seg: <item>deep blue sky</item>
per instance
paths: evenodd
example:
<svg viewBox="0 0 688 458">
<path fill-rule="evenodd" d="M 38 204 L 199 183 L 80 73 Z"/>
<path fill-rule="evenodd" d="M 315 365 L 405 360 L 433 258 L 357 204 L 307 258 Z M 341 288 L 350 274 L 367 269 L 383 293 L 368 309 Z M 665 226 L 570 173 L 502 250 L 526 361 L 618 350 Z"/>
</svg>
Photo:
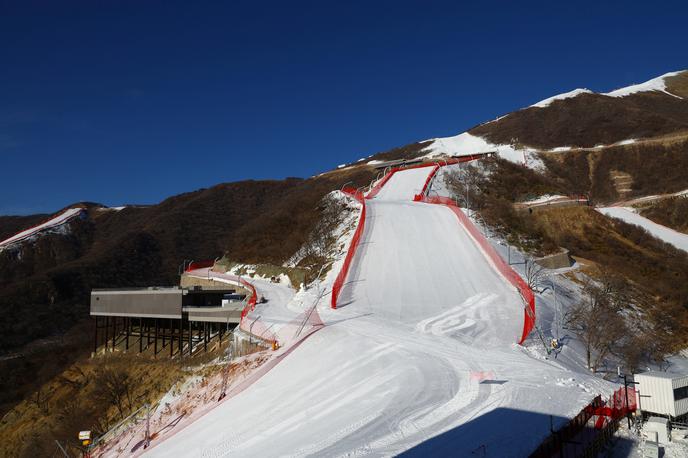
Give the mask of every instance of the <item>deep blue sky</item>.
<svg viewBox="0 0 688 458">
<path fill-rule="evenodd" d="M 478 123 L 578 86 L 603 92 L 688 66 L 687 2 L 515 2 L 331 2 L 285 2 L 57 1 L 0 1 L 0 214 L 51 212 L 76 201 L 89 200 L 110 205 L 157 202 L 171 195 L 229 181 L 297 176 L 306 177 L 371 154 L 427 138 L 457 134 Z"/>
</svg>

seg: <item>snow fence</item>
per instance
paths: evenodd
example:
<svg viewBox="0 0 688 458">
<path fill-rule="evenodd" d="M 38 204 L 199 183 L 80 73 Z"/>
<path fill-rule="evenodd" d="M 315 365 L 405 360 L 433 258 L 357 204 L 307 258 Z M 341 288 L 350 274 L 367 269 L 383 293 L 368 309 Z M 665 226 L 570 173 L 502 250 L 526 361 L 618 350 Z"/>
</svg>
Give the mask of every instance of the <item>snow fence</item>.
<svg viewBox="0 0 688 458">
<path fill-rule="evenodd" d="M 502 276 L 518 290 L 525 303 L 524 312 L 524 322 L 523 329 L 519 344 L 522 344 L 534 327 L 535 323 L 535 298 L 533 292 L 524 280 L 506 263 L 472 222 L 460 208 L 455 203 L 451 198 L 435 196 L 431 197 L 420 197 L 419 201 L 428 203 L 445 205 L 453 211 L 462 225 L 476 242 L 493 265 Z"/>
<path fill-rule="evenodd" d="M 352 261 L 361 239 L 365 224 L 366 212 L 365 195 L 360 191 L 346 188 L 342 191 L 351 196 L 361 203 L 362 208 L 357 227 L 349 247 L 342 267 L 333 284 L 331 298 L 331 308 L 336 310 L 338 299 L 349 271 Z M 380 181 L 386 181 L 384 178 Z"/>
</svg>

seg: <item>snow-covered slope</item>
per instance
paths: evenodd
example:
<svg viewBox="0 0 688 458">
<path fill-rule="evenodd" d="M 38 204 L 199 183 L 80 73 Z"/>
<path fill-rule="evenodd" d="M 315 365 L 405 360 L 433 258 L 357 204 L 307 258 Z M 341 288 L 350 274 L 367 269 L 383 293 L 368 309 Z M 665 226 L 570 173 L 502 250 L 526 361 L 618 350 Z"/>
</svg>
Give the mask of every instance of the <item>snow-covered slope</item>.
<svg viewBox="0 0 688 458">
<path fill-rule="evenodd" d="M 561 100 L 575 97 L 581 94 L 588 93 L 593 93 L 589 90 L 584 88 L 580 88 L 564 93 L 553 96 L 540 101 L 530 106 L 533 107 L 544 108 L 548 106 L 553 102 L 557 100 Z"/>
<path fill-rule="evenodd" d="M 684 71 L 667 73 L 644 83 L 629 86 L 606 93 L 597 93 L 587 89 L 577 89 L 547 98 L 521 110 L 513 112 L 454 136 L 434 138 L 420 142 L 420 144 L 430 143 L 422 150 L 422 157 L 429 158 L 444 156 L 464 156 L 478 153 L 495 152 L 504 159 L 538 169 L 545 166 L 536 154 L 541 150 L 560 152 L 569 151 L 573 146 L 586 148 L 609 146 L 598 142 L 589 144 L 572 134 L 577 129 L 571 129 L 570 120 L 560 127 L 558 123 L 568 115 L 573 120 L 580 120 L 581 126 L 579 130 L 612 129 L 625 132 L 624 136 L 613 142 L 613 146 L 624 145 L 636 142 L 636 138 L 630 138 L 637 133 L 623 129 L 623 125 L 618 125 L 623 116 L 629 116 L 633 118 L 629 123 L 641 126 L 649 125 L 647 119 L 656 119 L 634 105 L 627 107 L 622 100 L 599 102 L 605 97 L 620 98 L 634 94 L 660 91 L 675 98 L 682 99 L 667 90 L 666 79 L 680 74 Z M 562 104 L 557 109 L 551 105 L 556 101 L 567 101 L 586 94 L 594 95 L 590 103 L 595 106 L 588 116 L 585 108 L 572 102 L 570 105 Z M 598 129 L 594 122 L 600 115 L 600 110 L 617 114 L 615 126 L 603 126 Z M 648 135 L 641 129 L 636 129 L 639 136 Z M 550 144 L 560 136 L 561 144 Z M 505 125 L 508 136 L 499 130 Z M 552 115 L 548 116 L 544 109 L 553 110 Z M 546 136 L 536 135 L 537 132 L 546 132 Z M 659 110 L 657 115 L 666 116 L 663 111 Z M 661 131 L 660 126 L 653 131 L 648 127 L 651 132 Z M 535 109 L 543 109 L 534 114 Z M 606 133 L 604 138 L 610 137 Z"/>
<path fill-rule="evenodd" d="M 625 207 L 608 207 L 606 208 L 598 208 L 597 210 L 608 216 L 620 219 L 628 223 L 642 227 L 654 236 L 682 250 L 688 252 L 688 234 L 684 234 L 662 225 L 656 223 L 636 213 L 633 208 Z"/>
<path fill-rule="evenodd" d="M 624 87 L 605 93 L 600 94 L 612 97 L 622 97 L 641 92 L 659 91 L 675 97 L 679 97 L 666 91 L 666 83 L 665 79 L 669 77 L 675 76 L 681 73 L 680 70 L 675 72 L 670 72 L 642 83 Z M 579 88 L 574 90 L 547 98 L 530 106 L 531 107 L 545 108 L 553 102 L 557 100 L 561 100 L 575 97 L 581 94 L 595 94 L 595 92 L 585 88 Z"/>
<path fill-rule="evenodd" d="M 51 230 L 55 230 L 83 212 L 84 208 L 70 208 L 55 216 L 43 223 L 18 233 L 11 237 L 0 242 L 0 251 L 10 246 L 32 238 L 38 235 L 39 233 Z"/>
<path fill-rule="evenodd" d="M 641 92 L 659 91 L 675 97 L 680 98 L 676 95 L 667 92 L 665 79 L 677 75 L 682 71 L 677 71 L 675 72 L 670 72 L 642 83 L 625 87 L 603 94 L 604 95 L 612 97 L 622 97 Z"/>
<path fill-rule="evenodd" d="M 291 456 L 394 455 L 409 450 L 418 455 L 437 454 L 467 456 L 486 447 L 495 456 L 524 456 L 534 449 L 550 431 L 550 413 L 555 428 L 580 410 L 596 394 L 609 389 L 606 383 L 581 372 L 572 378 L 568 368 L 554 361 L 531 357 L 531 352 L 515 344 L 523 317 L 523 305 L 517 293 L 494 270 L 460 225 L 458 219 L 443 206 L 409 202 L 407 198 L 422 187 L 432 167 L 399 172 L 384 185 L 390 187 L 369 202 L 364 236 L 336 310 L 329 309 L 329 297 L 322 300 L 318 311 L 326 326 L 315 333 L 254 384 L 182 430 L 173 431 L 148 450 L 151 456 Z M 270 300 L 260 314 L 269 317 L 273 306 L 285 310 Z M 337 269 L 325 281 L 331 285 Z"/>
<path fill-rule="evenodd" d="M 532 151 L 525 149 L 518 149 L 510 145 L 498 145 L 490 143 L 480 137 L 465 132 L 455 136 L 431 139 L 432 143 L 425 148 L 425 157 L 430 158 L 441 156 L 467 156 L 473 154 L 489 152 L 496 152 L 503 158 L 520 164 L 527 163 L 529 159 L 528 154 Z"/>
</svg>

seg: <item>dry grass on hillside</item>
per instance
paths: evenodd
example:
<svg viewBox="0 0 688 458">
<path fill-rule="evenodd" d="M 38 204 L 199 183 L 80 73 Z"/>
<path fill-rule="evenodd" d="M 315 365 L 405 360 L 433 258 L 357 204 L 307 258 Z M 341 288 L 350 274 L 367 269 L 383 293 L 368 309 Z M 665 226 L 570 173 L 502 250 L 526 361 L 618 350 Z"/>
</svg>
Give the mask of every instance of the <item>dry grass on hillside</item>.
<svg viewBox="0 0 688 458">
<path fill-rule="evenodd" d="M 688 234 L 688 197 L 676 197 L 661 200 L 650 206 L 641 209 L 641 215 L 654 221 L 660 224 L 681 232 Z"/>
<path fill-rule="evenodd" d="M 96 438 L 146 403 L 153 405 L 177 383 L 192 375 L 211 377 L 220 370 L 220 366 L 206 364 L 224 353 L 227 340 L 221 345 L 213 344 L 207 352 L 199 352 L 190 359 L 170 359 L 164 354 L 154 358 L 150 350 L 141 354 L 123 352 L 123 342 L 114 353 L 103 353 L 101 348 L 97 357 L 84 356 L 63 371 L 42 384 L 22 401 L 12 408 L 0 421 L 0 456 L 24 457 L 51 456 L 56 449 L 55 440 L 67 445 L 74 454 L 80 450 L 76 436 L 79 430 L 92 430 Z M 249 352 L 260 351 L 261 347 L 254 346 Z"/>
<path fill-rule="evenodd" d="M 566 153 L 553 153 L 540 155 L 547 168 L 547 173 L 550 178 L 569 194 L 587 194 L 597 203 L 609 203 L 617 201 L 622 197 L 636 197 L 677 192 L 688 188 L 688 176 L 685 172 L 688 168 L 688 140 L 685 136 L 668 138 L 665 142 L 656 142 L 612 147 L 594 151 L 573 151 Z M 620 174 L 629 177 L 630 189 L 626 195 L 622 196 L 615 185 L 613 177 Z"/>
<path fill-rule="evenodd" d="M 596 94 L 581 94 L 576 97 L 555 101 L 546 108 L 527 108 L 511 113 L 507 116 L 494 122 L 480 125 L 470 130 L 471 134 L 483 137 L 496 144 L 511 144 L 513 138 L 517 138 L 519 143 L 541 149 L 548 149 L 565 146 L 592 147 L 599 144 L 609 145 L 619 141 L 635 138 L 649 138 L 681 131 L 688 129 L 688 101 L 658 91 L 638 93 L 624 97 L 617 98 Z M 685 83 L 680 81 L 675 89 L 681 92 Z"/>
<path fill-rule="evenodd" d="M 678 75 L 671 77 L 665 79 L 665 83 L 667 88 L 667 91 L 675 95 L 688 99 L 688 71 L 684 71 Z"/>
</svg>

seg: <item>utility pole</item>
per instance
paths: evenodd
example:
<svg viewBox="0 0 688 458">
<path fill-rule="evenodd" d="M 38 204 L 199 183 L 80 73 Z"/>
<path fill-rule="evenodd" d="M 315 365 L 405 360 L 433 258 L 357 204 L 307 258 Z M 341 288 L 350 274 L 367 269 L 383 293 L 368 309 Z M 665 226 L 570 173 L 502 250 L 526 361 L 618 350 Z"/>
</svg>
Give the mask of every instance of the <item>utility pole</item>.
<svg viewBox="0 0 688 458">
<path fill-rule="evenodd" d="M 255 318 L 249 327 L 249 343 L 251 346 L 252 342 L 252 328 L 256 321 L 261 318 L 261 316 L 257 316 L 259 317 Z"/>
<path fill-rule="evenodd" d="M 146 403 L 146 429 L 144 443 L 144 449 L 148 447 L 150 444 L 150 405 Z"/>
<path fill-rule="evenodd" d="M 55 444 L 56 443 L 58 448 L 60 451 L 65 457 L 69 458 L 69 456 L 65 450 L 59 442 L 58 440 L 55 440 Z"/>
<path fill-rule="evenodd" d="M 221 391 L 218 401 L 222 400 L 226 396 L 226 392 L 229 370 L 230 364 L 233 356 L 232 353 L 232 345 L 233 341 L 229 341 L 228 344 L 226 356 L 227 360 L 223 373 L 223 377 Z"/>
<path fill-rule="evenodd" d="M 621 374 L 620 366 L 617 366 L 617 374 L 619 377 L 623 377 L 624 382 L 625 396 L 626 417 L 627 417 L 629 432 L 631 429 L 630 410 L 628 400 L 628 384 L 636 384 L 639 382 L 627 382 L 627 374 Z"/>
</svg>

